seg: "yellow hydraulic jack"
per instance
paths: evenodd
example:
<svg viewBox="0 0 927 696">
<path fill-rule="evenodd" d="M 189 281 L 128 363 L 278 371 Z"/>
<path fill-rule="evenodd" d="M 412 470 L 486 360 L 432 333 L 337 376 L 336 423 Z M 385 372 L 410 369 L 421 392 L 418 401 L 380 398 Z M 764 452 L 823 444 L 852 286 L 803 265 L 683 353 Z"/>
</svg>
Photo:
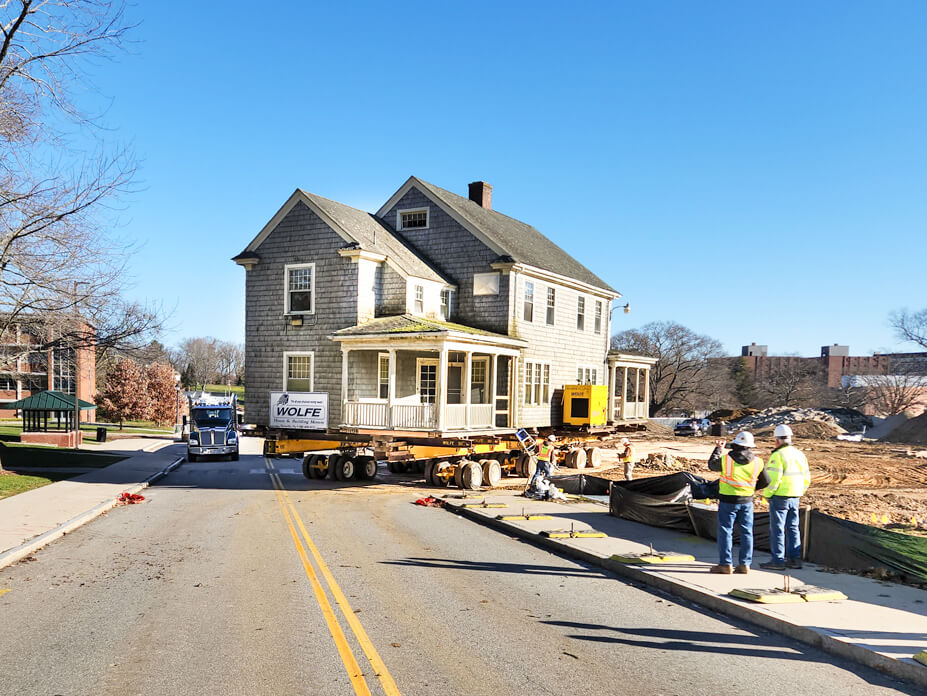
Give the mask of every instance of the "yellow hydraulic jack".
<svg viewBox="0 0 927 696">
<path fill-rule="evenodd" d="M 563 530 L 541 531 L 540 535 L 551 539 L 582 538 L 603 538 L 607 536 L 606 534 L 592 529 L 576 531 L 572 522 L 570 530 Z"/>
<path fill-rule="evenodd" d="M 626 564 L 643 565 L 654 564 L 685 563 L 694 562 L 695 558 L 692 555 L 669 551 L 655 551 L 652 542 L 648 551 L 642 552 L 632 552 L 612 555 L 610 559 Z"/>
</svg>

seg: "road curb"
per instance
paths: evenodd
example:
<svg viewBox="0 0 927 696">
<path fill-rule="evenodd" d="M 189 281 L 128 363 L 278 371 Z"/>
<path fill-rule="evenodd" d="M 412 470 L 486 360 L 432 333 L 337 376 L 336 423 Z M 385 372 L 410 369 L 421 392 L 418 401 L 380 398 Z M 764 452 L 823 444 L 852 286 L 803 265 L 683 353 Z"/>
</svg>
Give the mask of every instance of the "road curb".
<svg viewBox="0 0 927 696">
<path fill-rule="evenodd" d="M 748 605 L 676 580 L 604 557 L 559 541 L 462 507 L 463 503 L 447 500 L 446 509 L 471 520 L 565 556 L 602 568 L 614 574 L 694 603 L 711 610 L 786 636 L 839 657 L 879 671 L 900 680 L 927 688 L 927 668 L 912 661 L 908 662 L 888 657 L 863 647 L 849 643 L 828 632 L 797 625 L 755 610 Z"/>
<path fill-rule="evenodd" d="M 52 542 L 78 528 L 114 507 L 117 503 L 118 497 L 105 501 L 59 525 L 17 546 L 0 553 L 0 570 L 19 561 Z M 126 488 L 124 492 L 134 494 L 148 487 L 173 471 L 184 461 L 184 457 L 180 457 L 163 469 L 137 484 Z"/>
</svg>

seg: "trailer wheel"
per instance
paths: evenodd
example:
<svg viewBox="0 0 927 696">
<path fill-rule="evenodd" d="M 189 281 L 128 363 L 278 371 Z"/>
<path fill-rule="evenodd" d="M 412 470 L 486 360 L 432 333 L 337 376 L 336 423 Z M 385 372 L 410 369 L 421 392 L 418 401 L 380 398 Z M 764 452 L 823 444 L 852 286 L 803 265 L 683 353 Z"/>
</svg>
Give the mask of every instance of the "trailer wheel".
<svg viewBox="0 0 927 696">
<path fill-rule="evenodd" d="M 599 448 L 590 447 L 586 449 L 587 461 L 587 465 L 592 468 L 598 468 L 603 462 L 603 451 Z"/>
<path fill-rule="evenodd" d="M 389 472 L 395 474 L 395 473 L 399 473 L 397 470 L 396 466 L 397 462 L 390 460 L 387 463 L 387 468 Z"/>
<path fill-rule="evenodd" d="M 341 456 L 340 451 L 327 456 L 326 459 L 325 474 L 319 478 L 324 478 L 332 480 L 336 479 L 335 472 L 336 466 Z"/>
<path fill-rule="evenodd" d="M 335 478 L 340 481 L 354 480 L 356 471 L 355 462 L 351 454 L 344 454 L 339 457 L 334 470 Z"/>
<path fill-rule="evenodd" d="M 425 467 L 427 463 L 427 460 L 416 460 L 413 464 L 414 471 L 418 474 L 423 475 L 425 471 Z"/>
<path fill-rule="evenodd" d="M 576 449 L 573 453 L 574 468 L 579 469 L 585 469 L 587 462 L 587 455 L 585 450 L 581 449 Z"/>
<path fill-rule="evenodd" d="M 528 476 L 528 463 L 531 458 L 527 452 L 525 452 L 520 454 L 517 461 L 517 465 L 516 469 L 518 476 L 523 477 Z"/>
<path fill-rule="evenodd" d="M 376 478 L 377 468 L 377 463 L 375 457 L 367 455 L 355 458 L 355 467 L 357 480 L 367 480 Z"/>
<path fill-rule="evenodd" d="M 437 459 L 430 459 L 425 463 L 424 480 L 426 485 L 437 486 L 436 480 L 434 478 L 434 473 L 437 462 Z"/>
<path fill-rule="evenodd" d="M 467 463 L 468 464 L 470 460 L 464 459 L 460 459 L 453 463 L 455 464 L 454 474 L 453 476 L 455 485 L 459 488 L 463 488 L 463 470 Z"/>
<path fill-rule="evenodd" d="M 188 453 L 186 456 L 187 461 L 191 463 L 193 463 L 197 461 L 197 455 Z"/>
<path fill-rule="evenodd" d="M 462 467 L 462 472 L 461 477 L 462 487 L 467 490 L 475 490 L 481 487 L 483 480 L 483 473 L 482 468 L 479 462 L 470 460 L 467 464 Z"/>
<path fill-rule="evenodd" d="M 480 463 L 482 467 L 483 478 L 489 487 L 494 488 L 499 485 L 502 477 L 502 469 L 499 461 L 492 459 L 487 460 L 482 460 Z"/>
<path fill-rule="evenodd" d="M 325 455 L 313 454 L 315 455 L 307 455 L 304 461 L 304 474 L 306 474 L 309 479 L 320 479 L 325 477 L 325 470 L 319 466 L 324 466 L 326 459 Z"/>
<path fill-rule="evenodd" d="M 525 465 L 525 477 L 529 479 L 533 477 L 536 472 L 537 468 L 537 460 L 529 455 L 526 454 L 527 459 Z"/>
<path fill-rule="evenodd" d="M 302 473 L 306 479 L 313 479 L 314 477 L 312 473 L 311 464 L 314 457 L 313 455 L 308 455 L 308 454 L 304 456 L 302 463 Z"/>
<path fill-rule="evenodd" d="M 446 461 L 440 461 L 435 464 L 432 472 L 432 476 L 435 486 L 440 487 L 445 487 L 449 486 L 451 477 L 447 475 L 442 476 L 441 474 L 446 474 L 447 470 L 451 468 L 452 464 Z"/>
</svg>

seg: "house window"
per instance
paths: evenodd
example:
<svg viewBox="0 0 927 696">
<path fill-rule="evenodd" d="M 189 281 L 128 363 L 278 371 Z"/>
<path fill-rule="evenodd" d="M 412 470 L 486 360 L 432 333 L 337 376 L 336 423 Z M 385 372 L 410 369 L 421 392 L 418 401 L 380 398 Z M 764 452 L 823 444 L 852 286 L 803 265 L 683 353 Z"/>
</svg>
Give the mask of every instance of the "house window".
<svg viewBox="0 0 927 696">
<path fill-rule="evenodd" d="M 602 334 L 602 326 L 603 304 L 601 301 L 596 301 L 595 304 L 594 329 L 595 334 Z"/>
<path fill-rule="evenodd" d="M 552 327 L 555 323 L 555 289 L 548 287 L 547 292 L 546 324 Z"/>
<path fill-rule="evenodd" d="M 534 283 L 526 280 L 524 288 L 523 319 L 527 322 L 533 322 L 534 296 Z"/>
<path fill-rule="evenodd" d="M 389 354 L 385 353 L 378 354 L 378 398 L 386 400 L 389 396 Z"/>
<path fill-rule="evenodd" d="M 440 294 L 441 304 L 441 315 L 443 319 L 447 321 L 452 318 L 454 293 L 452 289 L 443 289 Z"/>
<path fill-rule="evenodd" d="M 421 403 L 436 403 L 437 372 L 437 361 L 429 360 L 420 360 L 418 364 L 418 381 L 417 390 Z"/>
<path fill-rule="evenodd" d="M 588 366 L 577 366 L 577 384 L 597 384 L 597 368 Z"/>
<path fill-rule="evenodd" d="M 414 312 L 417 314 L 424 314 L 424 288 L 420 285 L 414 285 Z"/>
<path fill-rule="evenodd" d="M 525 369 L 524 392 L 524 403 L 527 405 L 540 405 L 549 403 L 550 393 L 550 364 L 546 364 L 537 362 L 525 362 Z"/>
<path fill-rule="evenodd" d="M 314 313 L 314 283 L 315 277 L 314 270 L 315 264 L 304 264 L 300 265 L 286 265 L 285 270 L 286 286 L 285 290 L 286 300 L 286 313 Z"/>
<path fill-rule="evenodd" d="M 577 330 L 582 331 L 584 330 L 585 318 L 585 298 L 579 296 L 577 306 Z"/>
<path fill-rule="evenodd" d="M 311 392 L 313 388 L 313 353 L 298 353 L 284 352 L 284 390 L 288 392 L 292 391 L 299 392 Z"/>
<path fill-rule="evenodd" d="M 56 349 L 53 354 L 53 390 L 67 394 L 75 394 L 75 372 L 74 355 L 72 349 Z"/>
<path fill-rule="evenodd" d="M 497 271 L 490 273 L 478 273 L 473 275 L 473 296 L 492 295 L 499 295 L 500 275 Z"/>
<path fill-rule="evenodd" d="M 6 374 L 2 374 L 0 377 L 0 391 L 16 391 L 16 381 L 12 375 Z"/>
<path fill-rule="evenodd" d="M 398 212 L 399 218 L 399 230 L 414 229 L 422 229 L 428 227 L 428 209 L 419 209 L 415 210 L 403 210 Z"/>
<path fill-rule="evenodd" d="M 488 379 L 488 358 L 483 357 L 481 358 L 473 358 L 471 365 L 471 403 L 480 404 L 487 403 Z"/>
</svg>

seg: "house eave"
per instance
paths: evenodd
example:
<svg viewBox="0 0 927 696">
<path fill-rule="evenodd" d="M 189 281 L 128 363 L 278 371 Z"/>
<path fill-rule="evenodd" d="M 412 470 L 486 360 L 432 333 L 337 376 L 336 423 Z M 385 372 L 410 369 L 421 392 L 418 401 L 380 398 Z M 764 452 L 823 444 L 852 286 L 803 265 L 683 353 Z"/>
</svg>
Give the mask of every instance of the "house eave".
<svg viewBox="0 0 927 696">
<path fill-rule="evenodd" d="M 490 264 L 493 269 L 508 273 L 521 273 L 544 280 L 555 282 L 561 285 L 610 299 L 617 299 L 622 297 L 621 293 L 614 290 L 593 285 L 576 279 L 523 263 L 505 261 Z"/>
</svg>

